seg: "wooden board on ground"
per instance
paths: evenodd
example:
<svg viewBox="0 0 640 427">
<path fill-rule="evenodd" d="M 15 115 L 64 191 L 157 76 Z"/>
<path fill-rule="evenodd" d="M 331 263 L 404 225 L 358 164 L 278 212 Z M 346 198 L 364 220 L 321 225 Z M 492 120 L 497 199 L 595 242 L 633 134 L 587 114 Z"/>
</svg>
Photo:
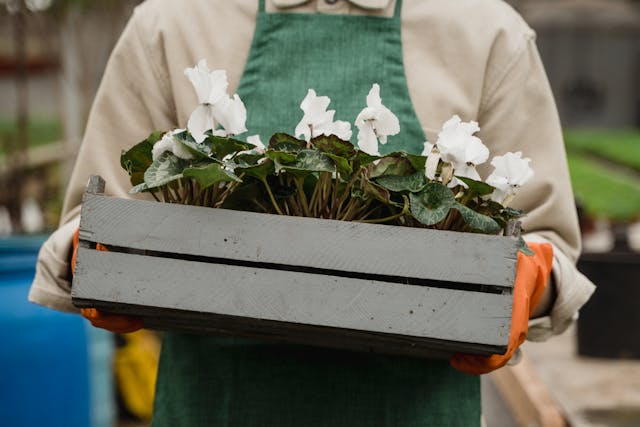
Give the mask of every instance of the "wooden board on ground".
<svg viewBox="0 0 640 427">
<path fill-rule="evenodd" d="M 513 366 L 507 366 L 491 373 L 490 378 L 497 388 L 500 394 L 511 410 L 514 417 L 520 426 L 564 427 L 568 426 L 567 420 L 560 407 L 553 398 L 548 388 L 537 374 L 532 363 L 523 355 L 521 361 Z"/>
<path fill-rule="evenodd" d="M 143 316 L 148 327 L 232 335 L 324 346 L 428 357 L 445 356 L 458 351 L 483 354 L 504 352 L 508 340 L 517 247 L 515 238 L 262 214 L 112 198 L 101 194 L 100 181 L 94 181 L 95 188 L 85 194 L 80 227 L 81 242 L 72 293 L 75 305 Z M 111 252 L 95 251 L 96 242 L 106 245 Z"/>
</svg>

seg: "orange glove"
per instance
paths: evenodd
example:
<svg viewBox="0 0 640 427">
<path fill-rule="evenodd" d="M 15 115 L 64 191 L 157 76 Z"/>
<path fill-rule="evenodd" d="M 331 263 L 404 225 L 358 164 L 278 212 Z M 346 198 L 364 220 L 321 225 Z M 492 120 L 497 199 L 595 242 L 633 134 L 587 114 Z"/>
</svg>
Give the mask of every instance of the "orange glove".
<svg viewBox="0 0 640 427">
<path fill-rule="evenodd" d="M 104 313 L 94 308 L 83 308 L 80 310 L 82 316 L 89 320 L 94 327 L 105 329 L 112 332 L 121 334 L 133 332 L 143 328 L 143 319 L 131 316 L 110 314 Z M 74 234 L 72 242 L 72 249 L 71 268 L 72 274 L 74 273 L 79 243 L 79 228 Z M 95 248 L 100 251 L 109 251 L 104 245 L 98 243 Z"/>
<path fill-rule="evenodd" d="M 455 369 L 469 374 L 478 375 L 485 374 L 504 366 L 512 356 L 514 352 L 524 341 L 527 335 L 529 319 L 543 294 L 550 276 L 553 258 L 553 250 L 551 245 L 547 243 L 528 243 L 529 248 L 535 253 L 532 257 L 519 252 L 517 265 L 512 312 L 510 335 L 507 351 L 504 355 L 479 356 L 475 355 L 455 354 L 451 359 L 451 364 Z"/>
</svg>

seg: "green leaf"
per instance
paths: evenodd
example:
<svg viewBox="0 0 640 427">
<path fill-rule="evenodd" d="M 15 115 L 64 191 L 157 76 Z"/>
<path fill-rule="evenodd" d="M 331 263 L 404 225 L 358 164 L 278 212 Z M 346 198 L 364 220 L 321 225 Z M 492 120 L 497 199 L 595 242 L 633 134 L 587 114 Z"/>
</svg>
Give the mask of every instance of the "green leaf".
<svg viewBox="0 0 640 427">
<path fill-rule="evenodd" d="M 470 191 L 474 195 L 482 196 L 491 194 L 496 188 L 484 182 L 474 180 L 470 178 L 466 177 L 460 177 L 456 176 L 457 179 L 465 183 L 469 188 L 465 191 Z"/>
<path fill-rule="evenodd" d="M 316 172 L 335 172 L 335 165 L 331 158 L 330 158 L 324 153 L 311 149 L 306 149 L 300 151 L 297 155 L 295 164 L 298 169 Z"/>
<path fill-rule="evenodd" d="M 255 154 L 245 153 L 236 156 L 233 158 L 233 162 L 235 165 L 235 167 L 248 167 L 257 165 L 260 160 L 265 157 L 264 154 Z"/>
<path fill-rule="evenodd" d="M 270 139 L 268 146 L 271 150 L 279 151 L 296 152 L 302 149 L 305 149 L 307 145 L 306 141 L 295 138 L 295 137 L 285 133 L 275 133 Z"/>
<path fill-rule="evenodd" d="M 527 244 L 525 240 L 521 237 L 519 237 L 518 240 L 518 250 L 528 256 L 534 256 L 535 254 Z"/>
<path fill-rule="evenodd" d="M 412 192 L 414 193 L 419 192 L 426 186 L 426 179 L 423 172 L 419 171 L 407 176 L 384 175 L 376 180 L 378 184 L 387 189 L 394 192 Z"/>
<path fill-rule="evenodd" d="M 212 155 L 221 161 L 225 156 L 242 151 L 250 150 L 255 148 L 255 146 L 249 143 L 240 141 L 229 137 L 223 137 L 210 135 L 205 139 L 204 144 L 210 147 Z"/>
<path fill-rule="evenodd" d="M 193 178 L 199 183 L 202 188 L 207 188 L 219 182 L 242 182 L 236 175 L 231 172 L 226 170 L 223 166 L 217 163 L 212 163 L 207 165 L 196 167 L 190 167 L 183 170 L 183 176 Z"/>
<path fill-rule="evenodd" d="M 177 180 L 183 177 L 182 172 L 188 165 L 186 161 L 177 157 L 169 152 L 164 152 L 159 158 L 154 161 L 144 174 L 144 181 L 149 189 L 161 186 L 173 181 Z"/>
<path fill-rule="evenodd" d="M 267 151 L 266 155 L 274 161 L 276 165 L 276 172 L 283 170 L 298 176 L 305 176 L 313 172 L 335 172 L 336 168 L 335 164 L 332 159 L 320 151 L 314 150 L 304 149 L 295 154 L 282 151 Z"/>
<path fill-rule="evenodd" d="M 408 159 L 412 166 L 416 171 L 424 171 L 427 157 L 426 156 L 422 156 L 411 154 L 405 154 L 406 158 Z"/>
<path fill-rule="evenodd" d="M 211 147 L 204 142 L 202 143 L 197 143 L 193 138 L 187 131 L 183 131 L 174 135 L 174 139 L 175 139 L 188 149 L 196 158 L 209 158 L 212 153 Z"/>
<path fill-rule="evenodd" d="M 366 195 L 378 200 L 386 204 L 389 204 L 391 200 L 391 195 L 387 189 L 373 182 L 366 180 L 362 180 L 362 189 Z"/>
<path fill-rule="evenodd" d="M 349 176 L 353 173 L 353 169 L 351 163 L 346 158 L 336 155 L 328 153 L 324 153 L 327 157 L 331 159 L 335 164 L 337 172 L 344 176 Z"/>
<path fill-rule="evenodd" d="M 295 163 L 297 158 L 296 153 L 281 151 L 268 150 L 265 152 L 265 156 L 273 161 L 275 166 L 275 172 L 279 173 L 284 166 L 291 165 Z"/>
<path fill-rule="evenodd" d="M 275 173 L 275 165 L 272 160 L 267 158 L 266 160 L 262 162 L 255 165 L 249 166 L 238 166 L 235 171 L 240 171 L 249 176 L 256 178 L 261 181 L 265 180 L 267 176 L 271 175 Z"/>
<path fill-rule="evenodd" d="M 321 135 L 311 139 L 310 143 L 314 147 L 323 152 L 348 159 L 353 157 L 356 151 L 354 146 L 350 142 L 342 140 L 335 135 Z"/>
<path fill-rule="evenodd" d="M 456 202 L 453 193 L 447 187 L 440 183 L 436 182 L 431 182 L 425 186 L 423 191 L 419 193 L 410 193 L 410 209 L 414 218 L 423 224 L 428 225 L 434 225 L 445 219 L 451 208 L 455 206 Z"/>
<path fill-rule="evenodd" d="M 457 202 L 454 207 L 461 215 L 468 226 L 474 230 L 477 231 L 488 234 L 497 234 L 501 229 L 500 225 L 494 220 L 488 216 L 481 214 Z"/>
<path fill-rule="evenodd" d="M 225 200 L 221 207 L 225 209 L 259 212 L 268 212 L 268 205 L 262 201 L 264 192 L 262 184 L 255 181 L 256 180 L 251 180 L 251 182 L 245 182 L 239 185 Z"/>
<path fill-rule="evenodd" d="M 369 154 L 362 151 L 357 151 L 356 154 L 354 162 L 355 163 L 354 168 L 355 169 L 361 167 L 370 165 L 372 163 L 377 160 L 382 158 L 379 156 L 374 156 Z"/>
<path fill-rule="evenodd" d="M 122 150 L 120 161 L 122 168 L 129 174 L 131 183 L 135 186 L 144 182 L 144 174 L 148 167 L 153 163 L 152 154 L 153 145 L 162 138 L 163 132 L 156 132 L 151 134 L 148 138 L 138 143 L 128 150 Z"/>
<path fill-rule="evenodd" d="M 370 164 L 369 166 L 370 170 L 369 175 L 370 178 L 375 178 L 387 175 L 405 176 L 414 173 L 415 171 L 409 160 L 405 157 L 397 156 L 399 157 L 383 157 L 380 161 L 375 164 Z"/>
<path fill-rule="evenodd" d="M 148 192 L 150 190 L 148 186 L 145 182 L 142 182 L 142 183 L 135 186 L 129 190 L 129 194 L 136 194 L 144 192 Z"/>
</svg>

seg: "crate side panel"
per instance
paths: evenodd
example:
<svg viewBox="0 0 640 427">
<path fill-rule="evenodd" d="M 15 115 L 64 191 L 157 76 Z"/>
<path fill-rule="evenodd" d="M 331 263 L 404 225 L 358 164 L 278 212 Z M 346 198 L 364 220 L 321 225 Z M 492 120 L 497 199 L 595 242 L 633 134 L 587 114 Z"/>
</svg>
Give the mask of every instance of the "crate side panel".
<svg viewBox="0 0 640 427">
<path fill-rule="evenodd" d="M 509 334 L 511 296 L 443 289 L 286 271 L 280 271 L 216 264 L 80 249 L 73 291 L 74 298 L 97 300 L 155 307 L 305 324 L 495 345 L 505 345 Z"/>
<path fill-rule="evenodd" d="M 453 353 L 478 354 L 504 354 L 506 347 L 471 343 L 466 343 L 363 331 L 263 320 L 163 309 L 162 316 L 157 316 L 160 309 L 99 301 L 91 303 L 85 300 L 74 300 L 83 307 L 95 307 L 106 312 L 142 317 L 146 328 L 151 329 L 180 331 L 191 333 L 217 335 L 229 335 L 270 341 L 287 342 L 324 347 L 431 358 L 450 358 Z"/>
<path fill-rule="evenodd" d="M 83 205 L 81 239 L 123 247 L 262 263 L 269 263 L 372 274 L 512 287 L 514 280 L 517 249 L 515 239 L 495 236 L 347 222 L 283 216 L 111 198 L 103 196 L 87 195 Z"/>
</svg>

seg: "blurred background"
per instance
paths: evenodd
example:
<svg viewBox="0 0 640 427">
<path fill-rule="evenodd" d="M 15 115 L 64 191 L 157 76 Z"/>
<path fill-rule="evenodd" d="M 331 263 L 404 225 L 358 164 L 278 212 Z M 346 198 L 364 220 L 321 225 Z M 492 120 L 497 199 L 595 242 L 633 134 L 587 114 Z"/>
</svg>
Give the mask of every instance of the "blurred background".
<svg viewBox="0 0 640 427">
<path fill-rule="evenodd" d="M 0 0 L 0 331 L 4 338 L 0 351 L 0 426 L 58 425 L 67 427 L 82 426 L 147 425 L 159 344 L 157 335 L 145 332 L 133 337 L 115 337 L 88 327 L 76 316 L 62 314 L 27 304 L 26 298 L 39 246 L 59 220 L 64 189 L 78 149 L 89 110 L 109 54 L 138 0 Z M 484 409 L 487 426 L 640 426 L 640 282 L 640 76 L 640 0 L 511 0 L 512 4 L 538 34 L 538 44 L 552 87 L 563 124 L 571 174 L 583 232 L 584 252 L 578 267 L 598 285 L 598 290 L 571 331 L 546 343 L 526 343 L 523 363 L 483 379 Z"/>
</svg>

